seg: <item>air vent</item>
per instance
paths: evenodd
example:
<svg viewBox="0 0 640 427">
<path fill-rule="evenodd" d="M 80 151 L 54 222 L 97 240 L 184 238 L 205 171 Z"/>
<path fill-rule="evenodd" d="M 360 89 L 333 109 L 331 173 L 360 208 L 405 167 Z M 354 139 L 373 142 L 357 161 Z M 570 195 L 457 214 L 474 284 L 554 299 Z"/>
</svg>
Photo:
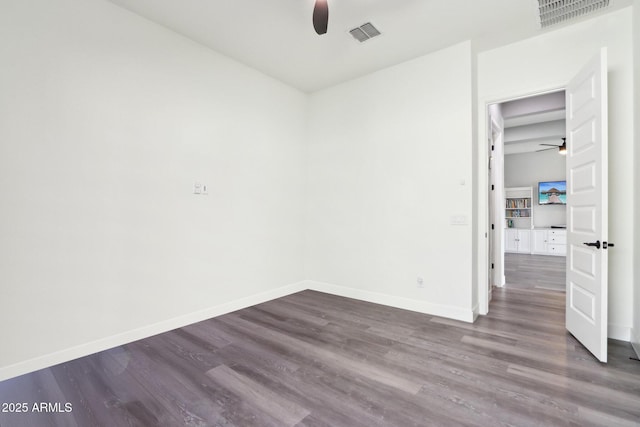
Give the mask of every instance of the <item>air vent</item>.
<svg viewBox="0 0 640 427">
<path fill-rule="evenodd" d="M 588 14 L 605 7 L 609 6 L 609 0 L 537 0 L 538 4 L 538 10 L 541 28 L 544 28 Z"/>
<path fill-rule="evenodd" d="M 354 38 L 360 42 L 363 42 L 377 36 L 381 34 L 380 31 L 375 28 L 371 23 L 366 23 L 358 27 L 354 28 L 348 32 L 354 37 Z"/>
</svg>

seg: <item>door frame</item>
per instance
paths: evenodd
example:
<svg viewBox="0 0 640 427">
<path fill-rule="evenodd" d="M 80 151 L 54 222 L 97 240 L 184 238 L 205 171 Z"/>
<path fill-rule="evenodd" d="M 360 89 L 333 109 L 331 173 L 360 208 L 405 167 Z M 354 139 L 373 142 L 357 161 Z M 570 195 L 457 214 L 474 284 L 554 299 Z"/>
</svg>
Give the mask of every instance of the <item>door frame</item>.
<svg viewBox="0 0 640 427">
<path fill-rule="evenodd" d="M 481 119 L 477 121 L 479 125 L 484 127 L 477 152 L 478 156 L 477 190 L 482 196 L 477 198 L 478 203 L 477 210 L 477 254 L 476 260 L 478 268 L 477 280 L 478 314 L 485 315 L 489 313 L 489 276 L 491 267 L 488 262 L 489 258 L 490 239 L 492 235 L 490 228 L 493 220 L 489 204 L 490 194 L 489 174 L 487 172 L 489 161 L 490 142 L 492 129 L 490 111 L 490 105 L 528 98 L 566 90 L 567 82 L 561 85 L 542 88 L 533 91 L 508 94 L 494 98 L 487 98 L 479 100 Z M 496 169 L 504 170 L 504 162 L 502 157 L 493 162 L 491 171 L 492 177 Z M 504 144 L 504 136 L 499 143 Z"/>
<path fill-rule="evenodd" d="M 504 210 L 502 209 L 504 193 L 504 120 L 497 121 L 488 109 L 487 113 L 489 121 L 487 130 L 490 138 L 488 150 L 490 158 L 489 179 L 487 187 L 489 202 L 489 222 L 488 226 L 489 234 L 489 263 L 488 267 L 489 271 L 488 296 L 489 302 L 492 298 L 492 286 L 504 287 Z"/>
</svg>

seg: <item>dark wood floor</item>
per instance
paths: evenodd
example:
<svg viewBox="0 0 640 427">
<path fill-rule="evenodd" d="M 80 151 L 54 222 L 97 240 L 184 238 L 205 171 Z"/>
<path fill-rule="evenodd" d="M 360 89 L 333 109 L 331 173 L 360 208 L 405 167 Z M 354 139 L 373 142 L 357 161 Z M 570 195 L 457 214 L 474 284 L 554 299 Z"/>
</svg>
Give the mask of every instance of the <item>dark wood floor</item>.
<svg viewBox="0 0 640 427">
<path fill-rule="evenodd" d="M 610 340 L 609 364 L 601 365 L 564 331 L 564 293 L 543 290 L 521 289 L 496 289 L 489 314 L 472 325 L 310 291 L 306 291 L 0 383 L 0 402 L 29 403 L 28 414 L 0 413 L 0 426 L 307 426 L 447 426 L 466 425 L 489 426 L 634 426 L 640 425 L 640 363 L 628 359 L 633 354 L 629 344 Z M 35 402 L 72 404 L 72 413 L 35 413 L 30 409 Z"/>
<path fill-rule="evenodd" d="M 552 256 L 523 254 L 505 253 L 505 286 L 510 288 L 533 289 L 543 289 L 560 291 L 564 292 L 566 287 L 565 283 L 566 279 L 566 257 L 562 256 Z"/>
</svg>

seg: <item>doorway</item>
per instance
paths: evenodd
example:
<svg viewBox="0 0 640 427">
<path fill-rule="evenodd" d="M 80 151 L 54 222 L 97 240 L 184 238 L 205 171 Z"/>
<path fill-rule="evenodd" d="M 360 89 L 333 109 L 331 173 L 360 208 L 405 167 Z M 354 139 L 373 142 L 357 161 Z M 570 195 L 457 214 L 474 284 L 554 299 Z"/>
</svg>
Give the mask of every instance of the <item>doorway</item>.
<svg viewBox="0 0 640 427">
<path fill-rule="evenodd" d="M 548 232 L 555 235 L 564 231 L 566 262 L 565 328 L 601 362 L 607 362 L 608 290 L 608 248 L 612 247 L 608 234 L 608 167 L 607 52 L 604 47 L 572 77 L 565 87 L 566 107 L 565 119 L 566 145 L 551 148 L 566 151 L 565 214 L 566 229 L 551 226 Z M 543 188 L 539 183 L 535 193 L 532 187 L 528 187 L 528 195 L 523 194 L 523 188 L 518 189 L 519 195 L 513 197 L 519 205 L 509 207 L 519 211 L 508 218 L 514 224 L 506 223 L 502 239 L 494 239 L 493 244 L 531 253 L 542 233 L 535 233 L 533 218 L 527 218 L 527 209 L 533 216 L 534 200 L 543 205 Z M 480 314 L 488 313 L 489 309 L 487 297 L 481 291 L 479 295 Z M 527 227 L 515 226 L 516 221 L 530 221 L 530 232 L 519 233 Z M 491 213 L 487 220 L 496 221 L 503 215 L 500 211 Z M 556 250 L 558 242 L 545 246 L 548 250 Z M 513 101 L 524 101 L 529 98 L 522 97 Z M 545 194 L 544 199 L 551 200 L 550 194 Z M 501 109 L 507 102 L 498 105 Z M 527 197 L 531 206 L 526 206 Z M 545 94 L 554 94 L 557 90 Z M 560 193 L 556 187 L 554 193 Z"/>
<path fill-rule="evenodd" d="M 501 131 L 502 137 L 495 141 L 492 157 L 496 157 L 491 175 L 493 192 L 491 190 L 492 223 L 497 226 L 498 232 L 493 231 L 490 245 L 494 263 L 493 284 L 498 287 L 529 289 L 543 289 L 564 292 L 566 280 L 566 156 L 565 132 L 566 128 L 565 95 L 564 89 L 552 92 L 506 101 L 490 106 L 489 110 L 492 136 Z M 496 129 L 497 124 L 501 125 L 502 129 Z"/>
</svg>

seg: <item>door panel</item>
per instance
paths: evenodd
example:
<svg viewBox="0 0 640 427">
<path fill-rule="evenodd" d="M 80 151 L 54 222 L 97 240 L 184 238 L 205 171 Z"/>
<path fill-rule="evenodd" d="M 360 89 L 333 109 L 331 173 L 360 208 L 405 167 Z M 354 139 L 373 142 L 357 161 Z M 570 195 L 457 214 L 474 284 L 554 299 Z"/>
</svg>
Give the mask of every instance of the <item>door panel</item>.
<svg viewBox="0 0 640 427">
<path fill-rule="evenodd" d="M 595 317 L 596 313 L 595 306 L 596 302 L 595 295 L 587 291 L 582 287 L 572 282 L 571 285 L 570 300 L 571 298 L 570 305 L 574 311 L 582 315 L 587 322 L 594 324 L 596 319 Z"/>
<path fill-rule="evenodd" d="M 548 251 L 547 236 L 548 234 L 546 230 L 532 230 L 532 248 L 531 252 L 534 254 L 546 254 Z"/>
<path fill-rule="evenodd" d="M 517 252 L 518 248 L 518 230 L 514 229 L 505 229 L 505 251 L 510 252 Z"/>
<path fill-rule="evenodd" d="M 525 253 L 531 253 L 531 230 L 518 230 L 518 252 Z"/>
<path fill-rule="evenodd" d="M 566 327 L 580 342 L 602 362 L 607 361 L 607 321 L 608 285 L 607 281 L 608 267 L 607 250 L 599 243 L 608 240 L 607 219 L 607 79 L 606 50 L 603 49 L 568 85 L 566 93 L 567 119 L 567 246 L 567 282 Z M 597 242 L 599 247 L 584 244 Z"/>
</svg>

